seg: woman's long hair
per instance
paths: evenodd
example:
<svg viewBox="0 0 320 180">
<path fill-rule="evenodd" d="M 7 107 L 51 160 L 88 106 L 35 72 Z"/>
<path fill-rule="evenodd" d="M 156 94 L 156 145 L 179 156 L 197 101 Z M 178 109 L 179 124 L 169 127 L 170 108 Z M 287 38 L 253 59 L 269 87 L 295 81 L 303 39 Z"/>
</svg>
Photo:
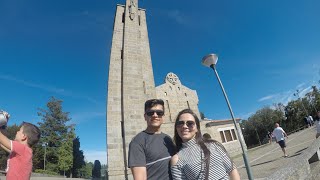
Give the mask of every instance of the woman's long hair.
<svg viewBox="0 0 320 180">
<path fill-rule="evenodd" d="M 196 142 L 200 147 L 202 150 L 204 154 L 204 160 L 206 167 L 206 172 L 205 179 L 208 179 L 208 175 L 210 159 L 210 152 L 205 143 L 216 142 L 215 140 L 204 140 L 201 133 L 200 127 L 200 123 L 199 119 L 195 113 L 190 109 L 185 109 L 179 112 L 175 121 L 174 137 L 174 141 L 177 147 L 178 152 L 181 149 L 182 145 L 182 140 L 177 131 L 176 125 L 179 120 L 181 115 L 186 113 L 190 114 L 194 117 L 197 128 L 198 131 L 196 132 L 195 137 Z"/>
</svg>

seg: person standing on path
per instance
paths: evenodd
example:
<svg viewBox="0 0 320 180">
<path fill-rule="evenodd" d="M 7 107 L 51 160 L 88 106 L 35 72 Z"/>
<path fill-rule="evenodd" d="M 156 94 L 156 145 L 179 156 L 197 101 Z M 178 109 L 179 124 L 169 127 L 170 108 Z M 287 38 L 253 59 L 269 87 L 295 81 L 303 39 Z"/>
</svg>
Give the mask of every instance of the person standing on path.
<svg viewBox="0 0 320 180">
<path fill-rule="evenodd" d="M 287 155 L 286 150 L 285 147 L 286 149 L 285 137 L 287 137 L 288 139 L 288 137 L 285 131 L 280 127 L 278 123 L 275 123 L 275 129 L 273 131 L 273 135 L 276 139 L 276 141 L 280 146 L 284 154 L 284 157 L 288 157 L 288 153 Z"/>
<path fill-rule="evenodd" d="M 269 144 L 273 143 L 272 142 L 272 138 L 273 136 L 271 132 L 269 130 L 267 134 L 267 135 L 269 139 Z"/>
<path fill-rule="evenodd" d="M 320 110 L 319 112 L 318 110 L 317 115 L 314 120 L 315 124 L 316 124 L 316 128 L 317 132 L 316 137 L 317 139 L 320 135 Z"/>
</svg>

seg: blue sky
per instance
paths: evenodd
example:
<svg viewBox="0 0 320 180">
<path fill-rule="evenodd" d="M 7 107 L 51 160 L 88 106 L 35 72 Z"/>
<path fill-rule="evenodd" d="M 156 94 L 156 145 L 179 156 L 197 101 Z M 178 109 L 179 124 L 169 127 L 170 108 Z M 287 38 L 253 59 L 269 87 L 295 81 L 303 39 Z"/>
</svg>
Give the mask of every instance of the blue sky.
<svg viewBox="0 0 320 180">
<path fill-rule="evenodd" d="M 219 85 L 212 70 L 201 65 L 202 57 L 210 53 L 216 53 L 219 57 L 217 69 L 223 83 L 236 117 L 246 118 L 260 108 L 278 102 L 285 103 L 296 98 L 292 95 L 298 88 L 303 94 L 310 90 L 311 85 L 319 86 L 320 74 L 320 2 L 315 0 L 298 1 L 294 0 L 275 1 L 277 0 L 261 1 L 248 0 L 240 1 L 224 1 L 210 0 L 196 1 L 168 0 L 156 1 L 139 0 L 139 6 L 147 10 L 147 19 L 152 61 L 156 85 L 162 84 L 167 73 L 172 72 L 178 75 L 183 85 L 197 91 L 199 99 L 199 109 L 210 119 L 229 119 L 230 115 Z M 103 0 L 34 1 L 0 0 L 0 84 L 1 94 L 0 109 L 7 110 L 12 116 L 8 124 L 20 124 L 23 120 L 35 123 L 41 121 L 37 114 L 39 108 L 44 108 L 51 95 L 63 101 L 64 111 L 70 112 L 70 116 L 76 125 L 76 133 L 80 137 L 81 147 L 88 161 L 99 159 L 104 165 L 106 161 L 106 101 L 109 59 L 115 9 L 117 4 L 124 4 L 124 0 Z"/>
</svg>

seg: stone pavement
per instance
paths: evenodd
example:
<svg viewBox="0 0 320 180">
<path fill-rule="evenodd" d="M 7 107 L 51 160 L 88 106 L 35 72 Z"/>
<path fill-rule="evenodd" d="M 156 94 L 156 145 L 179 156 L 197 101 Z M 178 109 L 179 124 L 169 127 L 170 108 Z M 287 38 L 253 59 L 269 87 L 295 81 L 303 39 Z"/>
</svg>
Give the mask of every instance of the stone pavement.
<svg viewBox="0 0 320 180">
<path fill-rule="evenodd" d="M 251 169 L 251 173 L 254 179 L 263 179 L 271 174 L 280 168 L 289 165 L 289 161 L 299 156 L 304 150 L 308 148 L 311 143 L 315 140 L 315 136 L 316 132 L 315 126 L 302 130 L 290 135 L 288 139 L 286 139 L 286 143 L 287 147 L 286 149 L 289 156 L 288 158 L 283 157 L 283 153 L 280 147 L 277 143 L 273 142 L 270 144 L 263 145 L 259 147 L 254 148 L 247 151 L 247 156 Z M 242 154 L 232 158 L 237 166 L 241 177 L 241 179 L 248 179 L 246 170 L 243 159 Z"/>
</svg>

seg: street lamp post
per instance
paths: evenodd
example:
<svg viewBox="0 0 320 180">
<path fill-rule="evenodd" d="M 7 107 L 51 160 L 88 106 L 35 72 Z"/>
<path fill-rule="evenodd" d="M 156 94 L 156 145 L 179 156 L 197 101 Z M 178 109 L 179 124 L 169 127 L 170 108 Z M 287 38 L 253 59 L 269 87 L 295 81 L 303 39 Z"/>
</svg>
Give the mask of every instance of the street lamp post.
<svg viewBox="0 0 320 180">
<path fill-rule="evenodd" d="M 48 143 L 44 142 L 46 143 L 43 143 L 44 148 L 45 146 L 44 157 L 44 172 L 46 168 L 46 148 Z"/>
<path fill-rule="evenodd" d="M 240 130 L 237 125 L 236 122 L 232 109 L 222 83 L 220 79 L 216 69 L 215 70 L 215 66 L 218 60 L 218 56 L 215 54 L 210 54 L 202 58 L 202 64 L 205 66 L 212 68 L 215 73 L 224 96 L 228 106 L 230 113 L 232 117 L 233 122 L 236 129 L 239 141 L 242 149 L 244 162 L 245 164 L 247 173 L 249 180 L 253 180 L 253 179 L 249 163 L 247 158 L 247 154 L 245 149 L 243 139 L 241 138 L 241 134 Z"/>
</svg>

